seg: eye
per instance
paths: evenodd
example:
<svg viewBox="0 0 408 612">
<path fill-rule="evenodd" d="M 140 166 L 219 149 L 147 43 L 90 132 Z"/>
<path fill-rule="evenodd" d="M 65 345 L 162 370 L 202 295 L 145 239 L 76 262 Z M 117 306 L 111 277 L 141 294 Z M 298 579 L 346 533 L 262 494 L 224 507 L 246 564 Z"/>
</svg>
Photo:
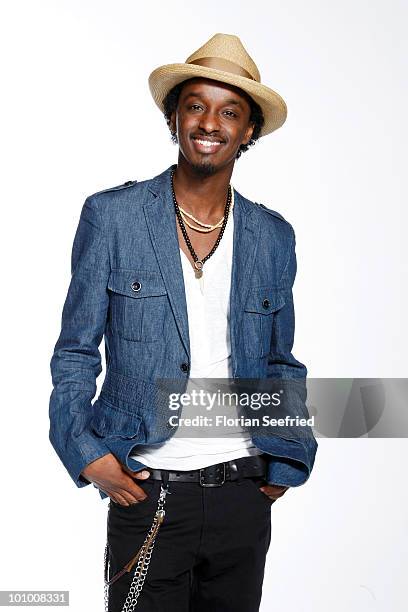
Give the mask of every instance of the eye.
<svg viewBox="0 0 408 612">
<path fill-rule="evenodd" d="M 194 104 L 189 107 L 191 109 L 201 109 L 201 108 L 198 104 Z"/>
<path fill-rule="evenodd" d="M 224 112 L 228 114 L 228 116 L 233 117 L 237 117 L 236 113 L 234 113 L 234 112 L 230 110 L 227 110 Z"/>
</svg>

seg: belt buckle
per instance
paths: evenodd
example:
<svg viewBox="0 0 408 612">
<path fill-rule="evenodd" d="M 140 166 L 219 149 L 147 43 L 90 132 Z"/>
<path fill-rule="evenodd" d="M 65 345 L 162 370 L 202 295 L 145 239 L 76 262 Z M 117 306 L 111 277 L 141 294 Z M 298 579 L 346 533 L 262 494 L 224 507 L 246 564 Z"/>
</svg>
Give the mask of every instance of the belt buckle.
<svg viewBox="0 0 408 612">
<path fill-rule="evenodd" d="M 218 464 L 223 466 L 222 482 L 218 483 L 209 483 L 205 482 L 205 475 L 204 473 L 207 468 L 203 468 L 199 469 L 199 484 L 203 487 L 217 487 L 221 486 L 225 483 L 226 479 L 226 470 L 225 463 L 221 463 L 223 464 Z"/>
</svg>

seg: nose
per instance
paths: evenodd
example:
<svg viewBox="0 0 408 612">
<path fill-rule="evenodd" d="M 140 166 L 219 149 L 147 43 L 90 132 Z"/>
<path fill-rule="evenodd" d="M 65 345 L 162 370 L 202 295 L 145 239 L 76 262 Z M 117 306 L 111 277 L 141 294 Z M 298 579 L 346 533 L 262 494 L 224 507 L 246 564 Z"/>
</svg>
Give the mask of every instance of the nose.
<svg viewBox="0 0 408 612">
<path fill-rule="evenodd" d="M 217 115 L 208 110 L 200 115 L 199 128 L 204 132 L 208 134 L 219 131 L 219 123 Z"/>
</svg>

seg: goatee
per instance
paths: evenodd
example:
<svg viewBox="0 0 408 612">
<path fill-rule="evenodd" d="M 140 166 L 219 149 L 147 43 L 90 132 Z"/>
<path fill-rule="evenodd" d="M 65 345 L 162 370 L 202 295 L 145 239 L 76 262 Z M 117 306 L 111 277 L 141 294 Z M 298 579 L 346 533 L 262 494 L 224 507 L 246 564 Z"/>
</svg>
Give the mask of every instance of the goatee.
<svg viewBox="0 0 408 612">
<path fill-rule="evenodd" d="M 216 171 L 216 166 L 210 162 L 205 162 L 201 164 L 194 164 L 193 163 L 192 168 L 194 172 L 198 177 L 205 178 L 213 175 Z"/>
</svg>

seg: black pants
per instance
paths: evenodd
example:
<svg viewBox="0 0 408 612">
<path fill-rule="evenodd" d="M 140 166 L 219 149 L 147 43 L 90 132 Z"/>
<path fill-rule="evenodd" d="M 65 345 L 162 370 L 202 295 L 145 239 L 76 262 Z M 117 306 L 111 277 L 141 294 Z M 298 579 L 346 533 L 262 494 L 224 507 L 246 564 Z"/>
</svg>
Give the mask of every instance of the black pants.
<svg viewBox="0 0 408 612">
<path fill-rule="evenodd" d="M 265 561 L 271 538 L 271 500 L 258 489 L 263 481 L 259 478 L 245 478 L 212 488 L 203 488 L 198 483 L 170 482 L 165 506 L 166 514 L 155 543 L 146 579 L 136 607 L 137 612 L 258 612 L 260 604 Z M 135 505 L 124 507 L 109 501 L 107 530 L 110 566 L 109 579 L 138 552 L 152 523 L 157 504 L 161 481 L 150 479 L 138 482 L 149 496 L 146 500 Z M 109 586 L 109 612 L 121 612 L 134 572 L 134 568 Z"/>
</svg>

